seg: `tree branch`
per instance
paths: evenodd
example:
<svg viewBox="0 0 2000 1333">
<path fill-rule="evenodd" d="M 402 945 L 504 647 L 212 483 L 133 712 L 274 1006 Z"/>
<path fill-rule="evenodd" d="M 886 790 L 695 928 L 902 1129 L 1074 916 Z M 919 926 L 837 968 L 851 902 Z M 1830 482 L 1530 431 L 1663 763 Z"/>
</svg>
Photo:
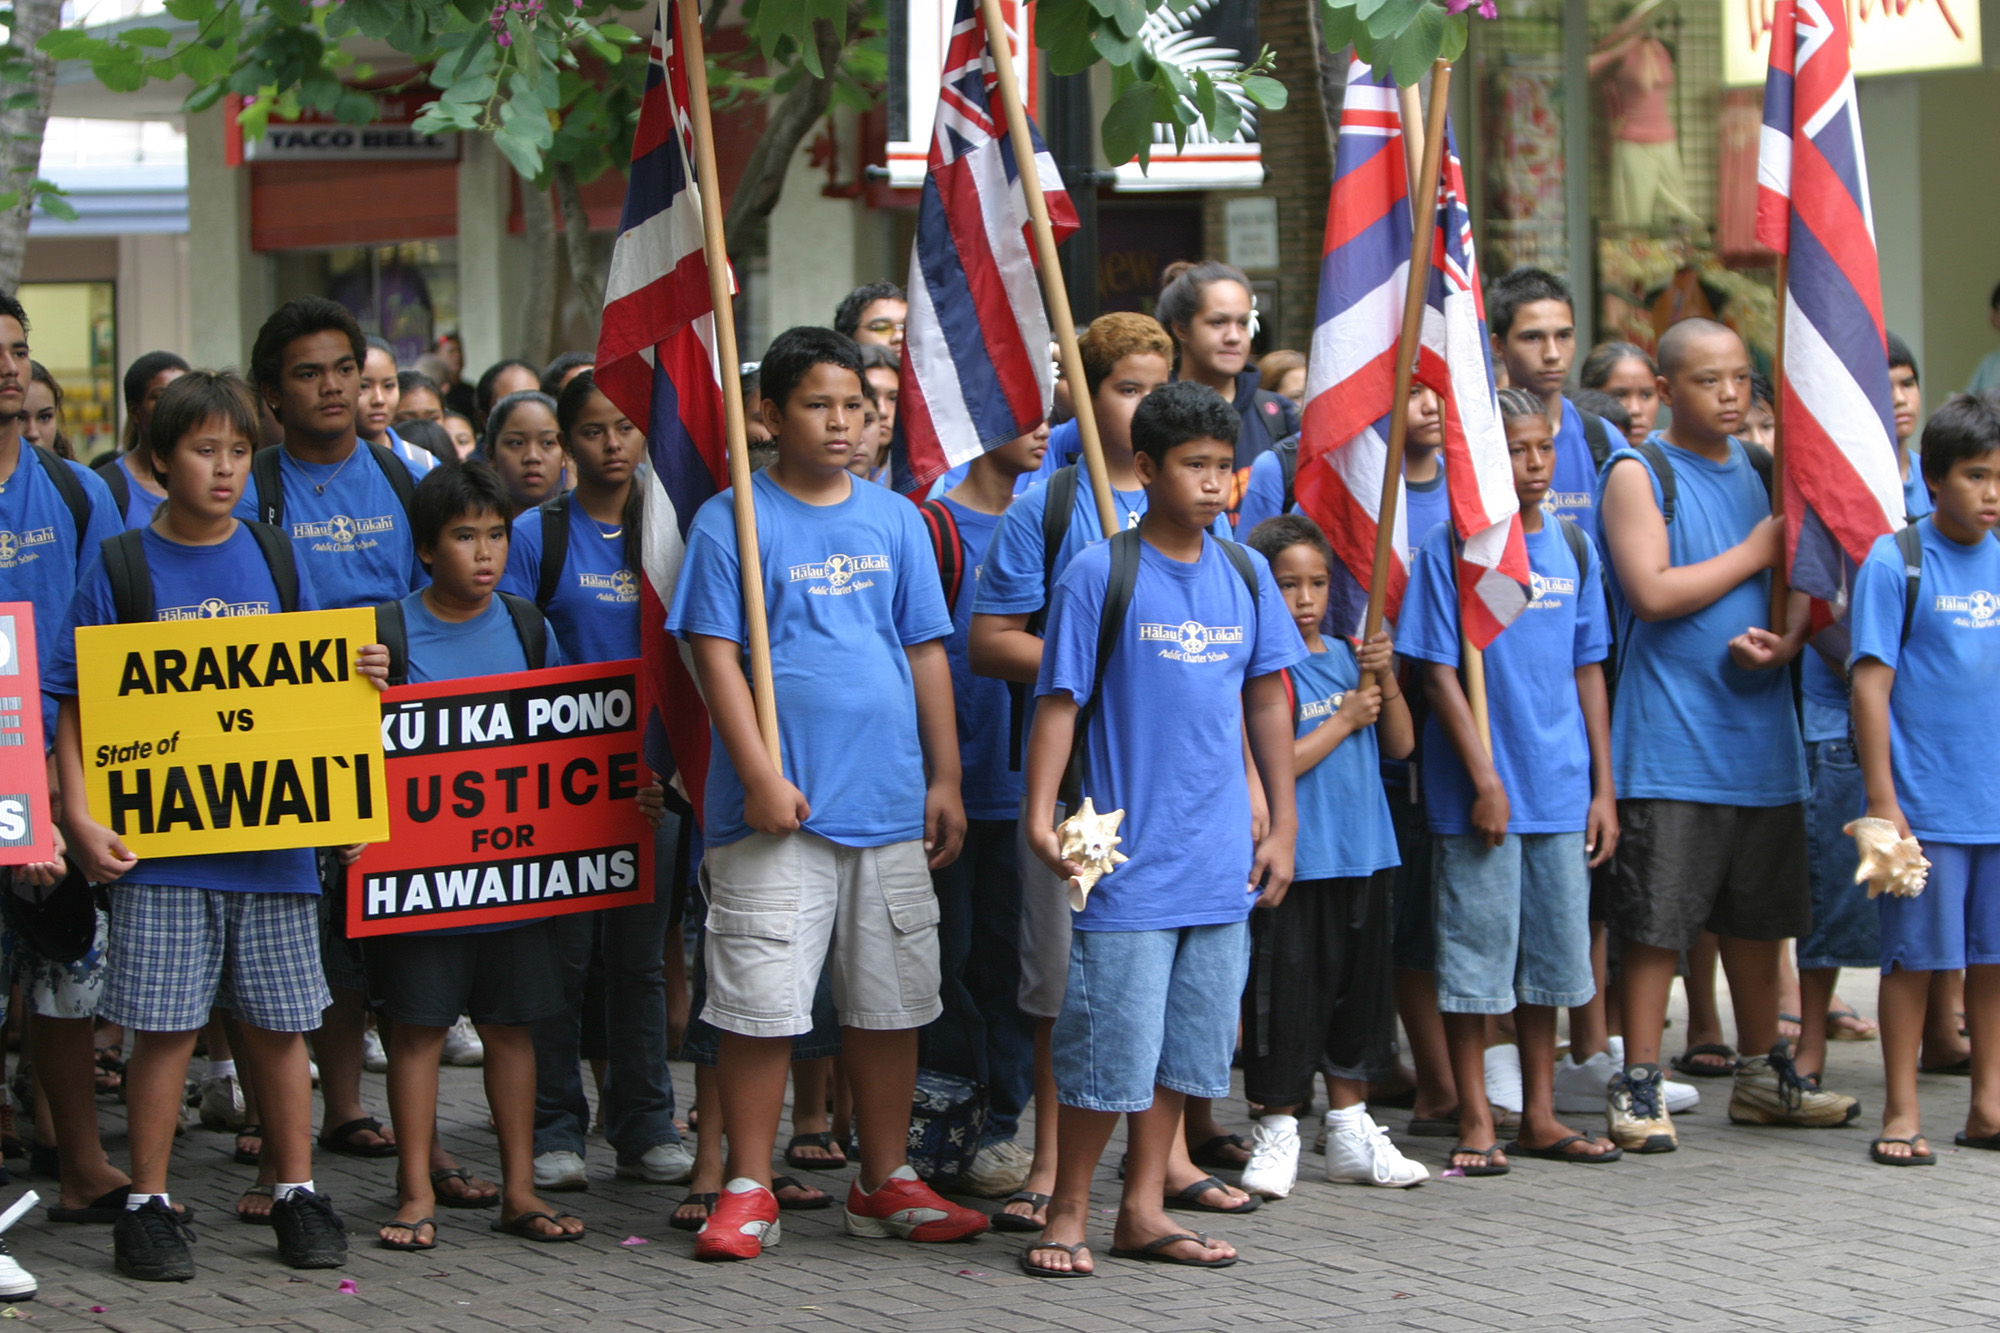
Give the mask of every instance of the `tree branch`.
<svg viewBox="0 0 2000 1333">
<path fill-rule="evenodd" d="M 553 184 L 562 225 L 561 238 L 573 292 L 593 329 L 601 318 L 606 277 L 598 271 L 591 254 L 588 213 L 582 201 L 574 169 L 564 162 L 552 169 Z"/>
</svg>

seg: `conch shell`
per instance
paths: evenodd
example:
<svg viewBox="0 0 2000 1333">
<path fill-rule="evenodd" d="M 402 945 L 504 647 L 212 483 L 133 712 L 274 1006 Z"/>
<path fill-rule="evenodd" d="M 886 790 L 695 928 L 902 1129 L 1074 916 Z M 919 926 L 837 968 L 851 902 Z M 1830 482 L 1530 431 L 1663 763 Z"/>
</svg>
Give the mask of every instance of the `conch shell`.
<svg viewBox="0 0 2000 1333">
<path fill-rule="evenodd" d="M 1058 826 L 1060 852 L 1064 858 L 1083 867 L 1082 872 L 1068 882 L 1068 901 L 1073 912 L 1082 912 L 1090 891 L 1100 879 L 1130 858 L 1115 850 L 1122 840 L 1115 833 L 1126 812 L 1122 809 L 1104 813 L 1096 812 L 1090 797 L 1085 797 L 1079 810 Z"/>
<path fill-rule="evenodd" d="M 1872 899 L 1885 892 L 1901 897 L 1915 897 L 1924 890 L 1930 865 L 1916 839 L 1900 837 L 1893 822 L 1875 817 L 1862 817 L 1846 823 L 1842 831 L 1855 839 L 1859 852 L 1859 864 L 1855 874 L 1855 883 L 1868 885 L 1868 896 Z"/>
</svg>

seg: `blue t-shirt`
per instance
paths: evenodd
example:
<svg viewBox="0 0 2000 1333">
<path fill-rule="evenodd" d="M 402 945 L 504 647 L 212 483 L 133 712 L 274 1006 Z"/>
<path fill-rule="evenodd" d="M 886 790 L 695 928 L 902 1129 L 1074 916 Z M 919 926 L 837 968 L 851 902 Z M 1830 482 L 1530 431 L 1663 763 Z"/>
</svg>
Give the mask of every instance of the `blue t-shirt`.
<svg viewBox="0 0 2000 1333">
<path fill-rule="evenodd" d="M 1750 626 L 1767 624 L 1770 610 L 1770 571 L 1761 571 L 1700 610 L 1671 620 L 1644 622 L 1633 614 L 1609 568 L 1620 650 L 1617 705 L 1612 714 L 1614 771 L 1619 797 L 1679 800 L 1764 808 L 1802 801 L 1807 793 L 1803 756 L 1787 670 L 1745 671 L 1730 660 L 1727 642 Z M 1741 442 L 1731 439 L 1729 461 L 1720 464 L 1678 447 L 1657 431 L 1649 438 L 1669 456 L 1678 486 L 1675 515 L 1668 527 L 1671 566 L 1697 565 L 1741 543 L 1770 511 L 1768 495 Z M 1647 469 L 1656 505 L 1662 501 L 1660 483 L 1640 454 L 1622 448 L 1607 461 L 1604 476 L 1626 458 Z M 1600 549 L 1604 543 L 1600 516 L 1597 536 Z"/>
<path fill-rule="evenodd" d="M 128 528 L 142 527 L 149 523 L 155 511 L 164 500 L 164 496 L 154 494 L 144 489 L 138 481 L 138 474 L 132 465 L 133 453 L 119 455 L 114 464 L 125 474 L 129 492 L 129 500 L 123 516 L 124 526 Z"/>
<path fill-rule="evenodd" d="M 1124 809 L 1120 851 L 1132 858 L 1098 883 L 1073 925 L 1081 930 L 1153 930 L 1242 921 L 1254 904 L 1247 877 L 1254 859 L 1248 790 L 1242 759 L 1241 693 L 1246 679 L 1293 666 L 1306 656 L 1303 642 L 1262 556 L 1248 551 L 1259 581 L 1256 599 L 1219 545 L 1205 541 L 1199 561 L 1179 563 L 1142 542 L 1135 588 L 1104 682 L 1105 697 L 1089 730 L 1081 792 L 1101 811 Z M 1094 680 L 1099 628 L 1110 571 L 1110 544 L 1098 542 L 1077 556 L 1057 584 L 1036 695 L 1066 692 L 1081 704 L 1089 699 Z"/>
<path fill-rule="evenodd" d="M 1360 877 L 1400 863 L 1380 772 L 1377 728 L 1370 726 L 1348 735 L 1325 758 L 1297 777 L 1298 834 L 1294 881 Z M 1318 653 L 1309 653 L 1290 669 L 1299 718 L 1295 735 L 1302 739 L 1337 714 L 1347 692 L 1359 687 L 1360 673 L 1353 651 L 1343 640 Z"/>
<path fill-rule="evenodd" d="M 357 440 L 356 451 L 340 464 L 303 463 L 281 445 L 280 466 L 284 504 L 281 526 L 292 536 L 301 567 L 310 567 L 323 602 L 328 608 L 371 607 L 398 598 L 430 582 L 416 556 L 407 518 L 394 489 L 367 448 Z M 235 510 L 237 518 L 256 519 L 259 515 L 259 491 L 253 476 Z M 415 466 L 405 463 L 413 478 L 422 476 Z"/>
<path fill-rule="evenodd" d="M 499 597 L 492 597 L 484 613 L 464 622 L 443 621 L 425 605 L 421 590 L 400 598 L 405 614 L 408 683 L 416 684 L 528 671 L 530 667 L 513 616 Z M 560 632 L 551 623 L 543 666 L 551 668 L 569 664 Z"/>
<path fill-rule="evenodd" d="M 867 848 L 922 838 L 926 784 L 908 647 L 953 635 L 932 548 L 917 507 L 893 492 L 856 481 L 840 504 L 814 506 L 788 494 L 764 471 L 753 480 L 784 774 L 811 803 L 805 829 L 836 843 Z M 702 505 L 688 534 L 687 553 L 668 617 L 668 632 L 746 642 L 732 496 L 727 490 Z M 708 846 L 723 846 L 746 837 L 743 785 L 719 736 L 712 747 L 706 802 Z"/>
<path fill-rule="evenodd" d="M 440 460 L 429 450 L 404 440 L 392 427 L 386 429 L 387 439 L 386 446 L 405 462 L 415 476 L 419 479 L 437 466 Z"/>
<path fill-rule="evenodd" d="M 240 524 L 227 540 L 214 546 L 190 546 L 169 539 L 148 526 L 141 539 L 153 586 L 157 620 L 171 621 L 223 616 L 278 614 L 281 604 L 267 561 L 248 528 Z M 228 891 L 317 894 L 320 888 L 314 849 L 309 848 L 142 858 L 116 884 L 182 886 Z M 75 628 L 118 624 L 109 579 L 99 558 L 80 579 L 48 669 L 44 692 L 53 699 L 77 697 Z M 299 568 L 298 610 L 320 609 L 308 569 Z"/>
<path fill-rule="evenodd" d="M 1427 536 L 1441 524 L 1448 522 L 1450 515 L 1449 494 L 1441 450 L 1437 472 L 1428 482 L 1412 482 L 1405 478 L 1403 491 L 1406 514 L 1406 537 L 1409 544 L 1409 554 L 1412 558 Z"/>
<path fill-rule="evenodd" d="M 969 633 L 976 590 L 983 575 L 983 560 L 1002 516 L 975 511 L 950 499 L 942 499 L 956 521 L 964 550 L 964 574 L 956 607 L 952 611 L 954 630 L 946 645 L 951 664 L 962 770 L 962 795 L 968 819 L 1012 820 L 1018 817 L 1024 777 L 1011 766 L 1011 695 L 1007 681 L 974 675 L 969 664 Z"/>
<path fill-rule="evenodd" d="M 1260 522 L 1285 512 L 1283 465 L 1278 450 L 1272 449 L 1259 454 L 1250 464 L 1244 491 L 1238 506 L 1237 532 L 1245 536 Z"/>
<path fill-rule="evenodd" d="M 1547 515 L 1568 517 L 1584 526 L 1587 532 L 1594 529 L 1593 513 L 1596 501 L 1597 468 L 1581 415 L 1566 397 L 1563 401 L 1560 426 L 1555 435 L 1556 459 L 1549 489 L 1542 506 Z M 1627 443 L 1612 430 L 1608 444 L 1614 449 L 1623 447 Z"/>
<path fill-rule="evenodd" d="M 29 445 L 21 442 L 15 471 L 0 488 L 0 600 L 32 602 L 38 662 L 43 682 L 44 745 L 53 745 L 56 711 L 46 685 L 57 644 L 67 637 L 66 615 L 81 577 L 96 562 L 101 543 L 124 529 L 107 484 L 92 471 L 68 460 L 57 460 L 77 477 L 89 505 L 89 518 L 80 541 L 73 512 Z"/>
<path fill-rule="evenodd" d="M 625 564 L 625 538 L 621 525 L 603 525 L 571 501 L 569 512 L 569 534 L 566 554 L 555 592 L 543 612 L 579 662 L 615 661 L 639 657 L 639 582 L 635 572 Z M 534 601 L 538 591 L 543 550 L 543 516 L 538 506 L 523 512 L 513 520 L 508 560 L 500 586 L 508 592 Z"/>
<path fill-rule="evenodd" d="M 1991 714 L 1993 682 L 2000 677 L 2000 540 L 1990 534 L 1969 548 L 1951 540 L 1928 519 L 1920 521 L 1923 555 L 1919 597 L 1907 643 L 1900 642 L 1908 580 L 1893 535 L 1879 538 L 1858 572 L 1851 613 L 1855 663 L 1871 657 L 1896 670 L 1890 701 L 1892 766 L 1898 803 L 1918 840 L 1962 844 L 2000 844 L 2000 785 L 1990 780 L 1992 741 L 1978 720 Z"/>
<path fill-rule="evenodd" d="M 1494 765 L 1509 798 L 1509 832 L 1520 834 L 1582 832 L 1586 827 L 1592 788 L 1587 727 L 1573 680 L 1576 668 L 1603 661 L 1609 649 L 1609 622 L 1596 551 L 1585 537 L 1588 568 L 1580 570 L 1556 521 L 1546 519 L 1542 531 L 1524 534 L 1532 577 L 1531 600 L 1518 618 L 1495 638 L 1484 653 Z M 1414 563 L 1404 599 L 1397 648 L 1404 656 L 1456 669 L 1460 662 L 1460 620 L 1449 530 L 1440 523 L 1425 540 Z M 1423 757 L 1429 825 L 1437 833 L 1472 834 L 1470 814 L 1475 796 L 1467 770 L 1436 715 L 1426 722 Z"/>
</svg>

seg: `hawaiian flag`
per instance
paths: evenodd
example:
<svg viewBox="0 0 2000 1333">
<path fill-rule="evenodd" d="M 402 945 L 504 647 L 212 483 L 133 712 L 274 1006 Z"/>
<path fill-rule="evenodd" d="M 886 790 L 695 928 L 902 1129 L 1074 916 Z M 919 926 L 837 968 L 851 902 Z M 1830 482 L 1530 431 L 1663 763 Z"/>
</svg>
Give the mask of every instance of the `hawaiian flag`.
<svg viewBox="0 0 2000 1333">
<path fill-rule="evenodd" d="M 644 681 L 655 714 L 649 723 L 649 761 L 661 774 L 677 773 L 682 789 L 700 817 L 709 757 L 710 722 L 687 663 L 663 626 L 685 552 L 685 534 L 701 504 L 729 484 L 720 375 L 738 370 L 716 364 L 714 313 L 704 252 L 700 194 L 696 180 L 683 53 L 677 49 L 679 0 L 664 0 L 656 24 L 619 236 L 614 246 L 594 374 L 596 383 L 623 413 L 646 428 L 649 457 L 639 612 Z"/>
<path fill-rule="evenodd" d="M 1783 435 L 1784 504 L 1792 586 L 1837 605 L 1876 538 L 1903 526 L 1904 499 L 1897 461 L 1877 253 L 1850 50 L 1849 16 L 1839 0 L 1777 0 L 1760 144 L 1757 240 L 1788 259 L 1779 412 Z"/>
<path fill-rule="evenodd" d="M 998 92 L 994 53 L 989 50 L 978 0 L 959 0 L 944 63 L 934 136 L 920 207 L 907 292 L 909 306 L 902 355 L 893 473 L 896 490 L 919 493 L 943 473 L 1033 430 L 1051 411 L 1053 386 L 1049 325 L 1037 279 L 1031 220 Z M 1077 218 L 1052 158 L 1031 125 L 1037 171 L 1058 243 L 1077 229 Z"/>
</svg>

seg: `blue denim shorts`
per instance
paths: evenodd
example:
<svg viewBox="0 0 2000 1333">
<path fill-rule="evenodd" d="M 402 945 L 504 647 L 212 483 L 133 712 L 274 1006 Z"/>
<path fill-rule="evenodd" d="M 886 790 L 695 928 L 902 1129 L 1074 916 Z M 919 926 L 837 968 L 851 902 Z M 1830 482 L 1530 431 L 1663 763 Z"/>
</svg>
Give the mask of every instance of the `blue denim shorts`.
<svg viewBox="0 0 2000 1333">
<path fill-rule="evenodd" d="M 1517 1004 L 1562 1007 L 1584 1004 L 1596 993 L 1590 955 L 1590 883 L 1584 833 L 1509 834 L 1500 847 L 1489 849 L 1477 835 L 1437 834 L 1433 844 L 1439 1010 L 1451 1013 L 1497 1014 L 1511 1011 Z"/>
<path fill-rule="evenodd" d="M 1152 1107 L 1156 1085 L 1197 1098 L 1227 1097 L 1240 1007 L 1250 961 L 1248 922 L 1241 922 L 1146 931 L 1073 931 L 1064 1004 L 1053 1029 L 1053 1063 L 1060 1103 L 1088 1110 L 1131 1113 Z"/>
<path fill-rule="evenodd" d="M 1884 894 L 1875 900 L 1881 931 L 1880 969 L 1886 974 L 1898 967 L 1913 971 L 1955 969 L 1970 966 L 2000 964 L 2000 846 L 1939 843 L 1925 843 L 1924 853 L 1931 863 L 1927 885 L 1918 897 L 1904 898 Z"/>
<path fill-rule="evenodd" d="M 1810 789 L 1807 807 L 1808 869 L 1812 909 L 1812 931 L 1797 940 L 1797 966 L 1802 969 L 1878 966 L 1882 955 L 1878 910 L 1862 886 L 1853 882 L 1858 860 L 1856 844 L 1842 830 L 1844 825 L 1866 810 L 1865 786 L 1852 743 L 1844 739 L 1806 743 Z"/>
</svg>

